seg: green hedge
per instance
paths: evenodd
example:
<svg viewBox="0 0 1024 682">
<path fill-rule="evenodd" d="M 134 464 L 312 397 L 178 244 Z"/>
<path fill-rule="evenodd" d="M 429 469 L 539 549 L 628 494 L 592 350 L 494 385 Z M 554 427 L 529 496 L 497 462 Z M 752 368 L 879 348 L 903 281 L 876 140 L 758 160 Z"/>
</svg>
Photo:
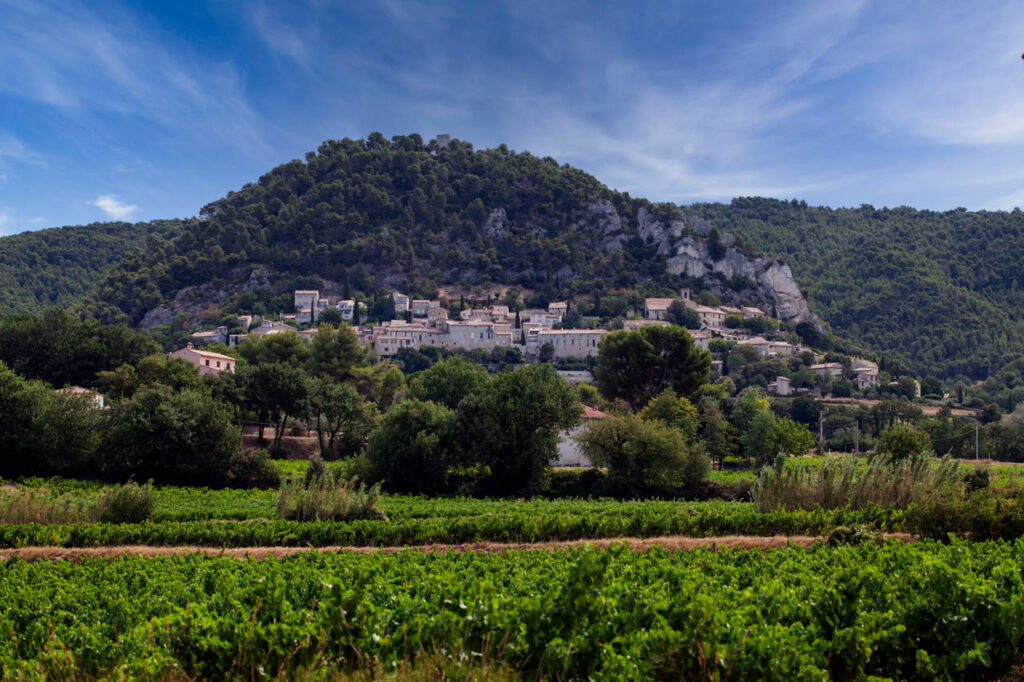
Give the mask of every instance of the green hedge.
<svg viewBox="0 0 1024 682">
<path fill-rule="evenodd" d="M 747 506 L 718 505 L 709 509 L 649 510 L 640 505 L 620 512 L 583 514 L 526 512 L 459 517 L 408 518 L 385 521 L 320 522 L 262 521 L 230 522 L 222 521 L 121 524 L 90 523 L 59 525 L 28 524 L 0 526 L 0 548 L 39 545 L 74 547 L 122 545 L 197 545 L 223 547 L 266 546 L 390 546 L 487 541 L 520 542 L 670 535 L 708 536 L 729 535 L 827 535 L 835 526 L 864 524 L 887 531 L 899 527 L 903 512 L 882 510 L 838 511 L 804 511 L 757 513 Z"/>
</svg>

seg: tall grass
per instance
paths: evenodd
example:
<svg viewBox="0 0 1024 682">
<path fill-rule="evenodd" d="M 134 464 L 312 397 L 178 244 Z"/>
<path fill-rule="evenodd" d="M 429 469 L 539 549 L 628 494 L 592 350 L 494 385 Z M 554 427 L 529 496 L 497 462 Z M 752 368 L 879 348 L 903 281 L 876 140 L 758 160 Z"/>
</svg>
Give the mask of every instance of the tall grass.
<svg viewBox="0 0 1024 682">
<path fill-rule="evenodd" d="M 90 500 L 78 494 L 66 493 L 56 496 L 45 488 L 17 488 L 11 486 L 0 489 L 0 524 L 25 524 L 29 523 L 50 524 L 79 523 L 95 520 L 94 506 Z"/>
<path fill-rule="evenodd" d="M 139 485 L 133 482 L 123 485 L 104 487 L 96 497 L 79 492 L 65 492 L 59 495 L 47 486 L 25 488 L 10 486 L 0 487 L 0 524 L 25 524 L 29 523 L 50 524 L 86 523 L 100 521 L 110 523 L 139 523 L 151 517 L 155 504 L 155 496 L 151 484 Z"/>
<path fill-rule="evenodd" d="M 923 454 L 910 457 L 897 462 L 886 456 L 875 456 L 866 461 L 851 455 L 827 460 L 817 469 L 787 466 L 784 458 L 779 458 L 773 467 L 764 468 L 755 481 L 750 493 L 757 511 L 802 509 L 806 510 L 847 508 L 858 509 L 873 505 L 885 508 L 906 508 L 910 503 L 931 495 L 963 495 L 963 475 L 955 461 L 931 457 Z"/>
<path fill-rule="evenodd" d="M 347 480 L 328 472 L 323 475 L 306 481 L 291 479 L 284 482 L 279 490 L 277 506 L 279 517 L 286 520 L 304 521 L 323 520 L 343 521 L 361 519 L 386 519 L 385 515 L 375 507 L 380 499 L 380 483 L 375 484 L 368 488 L 355 478 Z"/>
</svg>

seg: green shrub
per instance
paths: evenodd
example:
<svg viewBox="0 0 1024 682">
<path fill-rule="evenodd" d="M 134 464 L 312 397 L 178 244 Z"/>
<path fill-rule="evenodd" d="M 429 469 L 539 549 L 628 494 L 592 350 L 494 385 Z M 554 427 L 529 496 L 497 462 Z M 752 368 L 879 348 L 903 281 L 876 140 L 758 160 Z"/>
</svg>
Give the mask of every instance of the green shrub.
<svg viewBox="0 0 1024 682">
<path fill-rule="evenodd" d="M 847 545 L 858 544 L 864 542 L 880 543 L 882 539 L 881 533 L 877 530 L 862 524 L 848 525 L 838 526 L 829 533 L 828 542 L 829 546 Z"/>
<path fill-rule="evenodd" d="M 932 452 L 930 436 L 922 430 L 908 424 L 897 423 L 891 425 L 883 430 L 879 436 L 876 445 L 876 453 L 886 455 L 895 460 L 901 460 L 924 453 Z"/>
<path fill-rule="evenodd" d="M 693 490 L 708 476 L 709 460 L 702 448 L 688 445 L 683 432 L 656 419 L 648 421 L 634 415 L 602 420 L 579 433 L 576 438 L 582 450 L 596 466 L 607 467 L 609 483 L 617 495 L 626 496 L 674 495 L 685 490 Z"/>
<path fill-rule="evenodd" d="M 1013 539 L 1024 535 L 1024 495 L 1012 500 L 998 499 L 987 489 L 978 489 L 963 495 L 934 495 L 925 497 L 917 501 L 907 509 L 905 520 L 908 530 L 921 536 L 944 540 L 952 534 L 969 537 L 973 540 L 1001 539 Z"/>
<path fill-rule="evenodd" d="M 589 469 L 564 469 L 552 470 L 547 477 L 544 496 L 550 498 L 592 498 L 609 496 L 611 492 L 607 474 L 602 470 L 595 468 Z"/>
<path fill-rule="evenodd" d="M 327 471 L 326 466 L 322 458 L 318 455 L 314 455 L 309 461 L 304 478 L 304 486 L 308 488 L 315 481 L 325 475 Z"/>
<path fill-rule="evenodd" d="M 257 450 L 250 449 L 238 452 L 232 457 L 228 471 L 228 486 L 236 488 L 251 488 L 270 489 L 278 487 L 281 481 L 281 472 L 277 464 L 271 460 L 266 450 L 261 449 Z"/>
<path fill-rule="evenodd" d="M 327 474 L 311 481 L 308 486 L 296 480 L 286 481 L 279 490 L 277 508 L 279 517 L 286 520 L 301 521 L 328 520 L 335 521 L 346 521 L 364 519 L 386 519 L 383 513 L 376 508 L 380 495 L 380 484 L 375 484 L 368 489 L 363 482 L 356 487 L 357 479 L 343 480 Z"/>
<path fill-rule="evenodd" d="M 95 515 L 98 520 L 105 523 L 139 523 L 150 519 L 156 504 L 156 500 L 151 481 L 141 487 L 132 480 L 123 485 L 104 488 L 101 493 L 96 503 L 96 511 Z"/>
</svg>

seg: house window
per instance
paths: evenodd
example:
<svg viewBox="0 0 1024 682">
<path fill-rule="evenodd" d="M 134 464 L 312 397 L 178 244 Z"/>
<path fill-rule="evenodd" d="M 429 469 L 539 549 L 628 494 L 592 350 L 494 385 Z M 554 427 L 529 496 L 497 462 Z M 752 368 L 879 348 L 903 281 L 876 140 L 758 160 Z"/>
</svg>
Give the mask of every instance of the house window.
<svg viewBox="0 0 1024 682">
<path fill-rule="evenodd" d="M 204 361 L 206 366 L 210 366 L 210 362 L 208 359 Z"/>
<path fill-rule="evenodd" d="M 216 367 L 219 368 L 220 368 L 220 361 L 217 361 L 216 363 Z"/>
</svg>

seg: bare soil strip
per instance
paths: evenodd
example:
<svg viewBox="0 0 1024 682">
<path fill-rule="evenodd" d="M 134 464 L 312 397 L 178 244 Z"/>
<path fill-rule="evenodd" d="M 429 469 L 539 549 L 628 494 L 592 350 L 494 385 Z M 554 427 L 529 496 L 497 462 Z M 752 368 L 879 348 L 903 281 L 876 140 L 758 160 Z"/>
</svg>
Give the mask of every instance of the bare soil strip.
<svg viewBox="0 0 1024 682">
<path fill-rule="evenodd" d="M 532 550 L 545 549 L 550 551 L 590 545 L 596 548 L 605 548 L 615 544 L 626 543 L 631 550 L 646 551 L 657 546 L 674 552 L 704 549 L 768 549 L 784 547 L 808 547 L 827 538 L 816 536 L 725 536 L 700 538 L 684 536 L 668 536 L 648 538 L 615 538 L 533 543 L 504 543 L 486 542 L 455 544 L 434 544 L 414 546 L 370 547 L 332 546 L 311 548 L 307 547 L 261 547 L 219 548 L 190 545 L 174 546 L 148 546 L 138 545 L 80 548 L 67 548 L 51 546 L 33 546 L 0 550 L 0 562 L 15 557 L 28 561 L 53 560 L 79 560 L 85 558 L 114 558 L 127 556 L 162 557 L 199 553 L 212 557 L 253 558 L 278 558 L 308 552 L 330 553 L 343 552 L 366 554 L 379 552 L 390 553 L 413 550 L 425 553 L 462 552 L 503 553 L 512 550 Z M 912 535 L 905 533 L 892 533 L 884 537 L 910 542 Z"/>
</svg>

